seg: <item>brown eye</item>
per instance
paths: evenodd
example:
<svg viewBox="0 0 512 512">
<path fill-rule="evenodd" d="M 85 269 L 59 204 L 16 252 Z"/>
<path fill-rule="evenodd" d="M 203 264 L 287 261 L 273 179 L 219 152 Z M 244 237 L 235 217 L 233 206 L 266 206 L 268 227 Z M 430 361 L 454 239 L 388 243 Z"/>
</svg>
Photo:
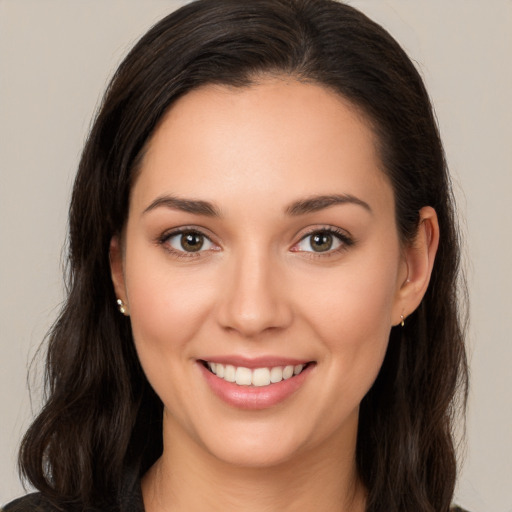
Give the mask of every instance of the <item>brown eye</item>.
<svg viewBox="0 0 512 512">
<path fill-rule="evenodd" d="M 181 248 L 188 252 L 196 252 L 200 250 L 204 244 L 204 237 L 198 233 L 190 232 L 192 233 L 185 233 L 181 235 L 180 240 Z"/>
<path fill-rule="evenodd" d="M 318 252 L 323 252 L 327 251 L 331 249 L 333 245 L 333 235 L 327 232 L 319 232 L 310 236 L 310 246 L 313 251 Z"/>
<path fill-rule="evenodd" d="M 332 229 L 321 229 L 311 232 L 300 240 L 292 249 L 295 252 L 324 253 L 332 253 L 342 249 L 347 248 L 354 244 L 353 239 L 348 236 L 344 231 Z"/>
<path fill-rule="evenodd" d="M 165 241 L 171 248 L 177 252 L 186 253 L 192 253 L 212 249 L 214 246 L 210 239 L 201 233 L 196 231 L 182 231 L 168 236 Z"/>
</svg>

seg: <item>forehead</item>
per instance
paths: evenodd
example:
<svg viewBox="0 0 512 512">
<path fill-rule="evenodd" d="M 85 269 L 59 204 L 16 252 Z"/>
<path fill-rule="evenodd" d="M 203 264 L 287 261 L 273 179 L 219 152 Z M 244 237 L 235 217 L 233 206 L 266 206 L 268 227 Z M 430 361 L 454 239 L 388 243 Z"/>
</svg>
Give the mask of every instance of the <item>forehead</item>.
<svg viewBox="0 0 512 512">
<path fill-rule="evenodd" d="M 349 193 L 357 196 L 390 188 L 381 166 L 376 150 L 375 137 L 370 125 L 357 108 L 334 92 L 320 85 L 275 79 L 270 79 L 251 86 L 240 88 L 216 85 L 205 86 L 188 93 L 177 101 L 165 115 L 149 142 L 133 192 L 133 200 L 148 201 L 157 194 L 173 194 L 191 196 L 205 196 L 217 202 L 228 201 L 242 194 L 246 201 L 263 199 L 272 204 L 292 201 L 297 195 L 341 193 Z M 392 197 L 387 189 L 385 200 L 389 201 Z"/>
</svg>

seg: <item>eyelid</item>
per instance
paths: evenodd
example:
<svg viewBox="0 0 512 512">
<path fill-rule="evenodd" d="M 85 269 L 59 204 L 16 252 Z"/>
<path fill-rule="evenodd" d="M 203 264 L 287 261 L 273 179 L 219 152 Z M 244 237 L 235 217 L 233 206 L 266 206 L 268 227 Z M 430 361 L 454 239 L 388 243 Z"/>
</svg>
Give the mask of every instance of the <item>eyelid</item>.
<svg viewBox="0 0 512 512">
<path fill-rule="evenodd" d="M 170 229 L 158 236 L 156 241 L 158 245 L 160 245 L 164 247 L 166 251 L 178 257 L 189 258 L 196 258 L 202 256 L 207 252 L 221 250 L 217 243 L 213 239 L 213 237 L 205 232 L 206 230 L 197 226 L 191 225 L 189 226 L 182 226 Z M 197 251 L 187 251 L 178 249 L 170 245 L 169 240 L 174 237 L 181 235 L 187 233 L 194 233 L 200 235 L 210 242 L 211 246 L 205 249 L 202 248 Z"/>
<path fill-rule="evenodd" d="M 206 255 L 204 253 L 221 250 L 219 244 L 215 242 L 214 237 L 206 232 L 210 231 L 196 225 L 188 225 L 172 228 L 167 230 L 157 237 L 156 244 L 163 246 L 170 253 L 178 257 L 191 258 L 195 258 Z M 307 230 L 301 234 L 299 240 L 289 250 L 293 252 L 305 253 L 310 257 L 327 257 L 346 250 L 357 242 L 352 235 L 345 230 L 338 227 L 325 225 L 320 225 L 307 228 Z M 197 251 L 187 251 L 174 248 L 168 242 L 170 238 L 184 233 L 196 233 L 208 240 L 211 246 L 205 249 L 202 248 Z M 329 233 L 339 242 L 339 246 L 335 248 L 324 251 L 308 251 L 297 248 L 299 244 L 309 237 L 318 233 Z"/>
<path fill-rule="evenodd" d="M 338 253 L 347 249 L 355 243 L 355 240 L 347 231 L 337 227 L 331 226 L 314 226 L 316 227 L 311 227 L 304 233 L 300 237 L 299 241 L 294 244 L 290 250 L 293 252 L 307 253 L 308 256 L 313 257 L 319 257 L 332 255 Z M 308 251 L 297 248 L 303 241 L 317 233 L 327 233 L 333 236 L 340 244 L 338 247 L 324 251 Z"/>
</svg>

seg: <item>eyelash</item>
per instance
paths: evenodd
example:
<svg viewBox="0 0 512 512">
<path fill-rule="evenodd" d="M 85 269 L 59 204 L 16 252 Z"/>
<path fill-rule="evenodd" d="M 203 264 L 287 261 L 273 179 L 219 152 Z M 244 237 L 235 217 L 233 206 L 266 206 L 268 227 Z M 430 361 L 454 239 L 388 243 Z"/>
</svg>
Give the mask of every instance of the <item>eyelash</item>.
<svg viewBox="0 0 512 512">
<path fill-rule="evenodd" d="M 311 258 L 323 258 L 332 256 L 344 251 L 355 244 L 355 240 L 344 231 L 340 229 L 332 227 L 322 227 L 312 229 L 303 235 L 300 239 L 292 248 L 292 252 L 300 252 L 305 254 Z M 169 244 L 169 240 L 177 236 L 185 234 L 198 235 L 215 247 L 215 243 L 210 238 L 199 229 L 185 226 L 162 234 L 157 240 L 158 244 L 164 247 L 167 252 L 178 258 L 197 258 L 205 255 L 201 254 L 211 249 L 202 250 L 202 246 L 198 251 L 192 251 L 178 250 L 174 248 Z M 308 251 L 293 249 L 315 234 L 327 234 L 333 236 L 341 244 L 337 248 L 324 251 Z"/>
<path fill-rule="evenodd" d="M 166 232 L 159 237 L 157 241 L 159 245 L 162 245 L 167 252 L 171 253 L 174 257 L 181 258 L 195 258 L 199 257 L 206 251 L 201 248 L 197 251 L 184 251 L 178 250 L 172 247 L 169 242 L 174 237 L 185 234 L 198 235 L 211 244 L 215 246 L 215 245 L 211 238 L 198 229 L 184 226 L 186 227 L 177 228 L 170 231 Z"/>
<path fill-rule="evenodd" d="M 297 250 L 293 252 L 301 252 L 311 258 L 324 258 L 336 255 L 346 250 L 355 244 L 355 240 L 344 231 L 338 228 L 335 228 L 331 226 L 319 227 L 321 228 L 316 227 L 305 233 L 293 247 L 296 247 L 307 239 L 317 234 L 327 234 L 333 236 L 340 243 L 339 247 L 325 251 L 301 251 Z"/>
</svg>

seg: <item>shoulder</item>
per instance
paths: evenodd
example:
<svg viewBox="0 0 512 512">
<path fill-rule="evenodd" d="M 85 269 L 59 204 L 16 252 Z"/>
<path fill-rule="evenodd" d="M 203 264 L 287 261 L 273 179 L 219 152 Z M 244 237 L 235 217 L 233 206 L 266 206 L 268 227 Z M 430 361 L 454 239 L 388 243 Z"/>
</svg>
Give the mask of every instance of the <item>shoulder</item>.
<svg viewBox="0 0 512 512">
<path fill-rule="evenodd" d="M 61 512 L 39 493 L 33 493 L 23 497 L 19 498 L 4 506 L 0 511 L 4 512 Z"/>
<path fill-rule="evenodd" d="M 97 507 L 90 507 L 81 505 L 77 503 L 56 504 L 39 492 L 30 494 L 26 496 L 19 498 L 7 504 L 2 508 L 0 503 L 0 512 L 144 512 L 144 508 L 140 486 L 140 482 L 137 481 L 135 488 L 127 490 L 123 493 L 119 502 L 116 500 L 112 503 Z"/>
<path fill-rule="evenodd" d="M 17 499 L 0 508 L 0 512 L 111 512 L 118 509 L 117 508 L 110 510 L 110 508 L 98 510 L 99 509 L 85 507 L 76 503 L 65 503 L 57 504 L 38 492 Z"/>
<path fill-rule="evenodd" d="M 469 512 L 467 511 L 466 510 L 462 508 L 457 506 L 453 506 L 450 510 L 450 512 Z"/>
</svg>

